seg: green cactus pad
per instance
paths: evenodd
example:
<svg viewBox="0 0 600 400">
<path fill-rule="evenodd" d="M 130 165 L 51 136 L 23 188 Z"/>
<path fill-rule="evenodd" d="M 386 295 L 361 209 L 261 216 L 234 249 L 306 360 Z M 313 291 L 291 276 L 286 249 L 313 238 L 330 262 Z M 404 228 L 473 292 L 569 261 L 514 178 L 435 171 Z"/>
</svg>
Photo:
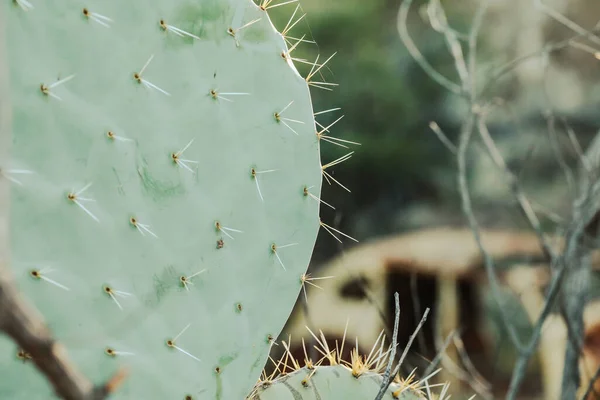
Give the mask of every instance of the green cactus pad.
<svg viewBox="0 0 600 400">
<path fill-rule="evenodd" d="M 357 377 L 353 375 L 351 368 L 341 365 L 334 366 L 318 366 L 310 368 L 305 367 L 267 383 L 263 382 L 256 388 L 251 400 L 324 400 L 347 399 L 375 399 L 382 385 L 382 375 L 375 372 L 364 372 Z M 392 383 L 383 398 L 385 400 L 417 400 L 426 399 L 422 392 L 398 383 Z"/>
<path fill-rule="evenodd" d="M 187 0 L 137 1 L 21 0 L 4 2 L 0 8 L 6 35 L 9 70 L 13 136 L 10 165 L 1 165 L 3 176 L 12 180 L 11 207 L 12 268 L 20 289 L 44 315 L 56 339 L 64 344 L 77 367 L 96 384 L 105 381 L 122 365 L 131 372 L 113 399 L 242 399 L 252 390 L 267 359 L 273 338 L 277 338 L 298 296 L 319 228 L 319 204 L 304 191 L 320 196 L 322 174 L 309 87 L 286 56 L 286 41 L 274 28 L 266 12 L 249 0 Z M 0 397 L 13 400 L 53 398 L 52 388 L 31 362 L 19 358 L 13 342 L 0 338 Z"/>
</svg>

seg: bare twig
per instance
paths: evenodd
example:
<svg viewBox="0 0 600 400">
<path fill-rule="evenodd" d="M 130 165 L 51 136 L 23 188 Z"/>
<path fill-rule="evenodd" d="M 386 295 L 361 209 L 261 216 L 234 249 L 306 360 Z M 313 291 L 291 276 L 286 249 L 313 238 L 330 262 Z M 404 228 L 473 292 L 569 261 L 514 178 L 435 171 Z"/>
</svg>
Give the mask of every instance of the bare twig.
<svg viewBox="0 0 600 400">
<path fill-rule="evenodd" d="M 404 0 L 400 6 L 397 21 L 397 28 L 401 39 L 411 55 L 414 59 L 429 76 L 439 84 L 451 92 L 456 94 L 461 95 L 462 91 L 461 87 L 436 71 L 424 57 L 412 40 L 408 32 L 407 25 L 406 23 L 409 10 L 413 0 Z"/>
<path fill-rule="evenodd" d="M 441 337 L 436 334 L 436 349 L 437 353 L 434 359 L 429 364 L 421 376 L 429 376 L 437 367 L 441 363 L 443 368 L 451 375 L 461 381 L 467 384 L 484 399 L 490 399 L 494 398 L 491 394 L 487 383 L 483 383 L 475 376 L 470 374 L 454 362 L 446 353 L 446 351 L 452 341 L 460 340 L 458 331 L 451 331 L 447 336 L 443 343 L 441 343 Z M 464 357 L 468 358 L 465 352 Z M 456 346 L 458 351 L 462 351 Z"/>
<path fill-rule="evenodd" d="M 581 146 L 573 130 L 567 122 L 565 118 L 560 118 L 566 131 L 572 146 L 578 157 L 579 161 L 584 169 L 588 174 L 592 172 L 592 169 L 587 159 L 585 156 Z"/>
<path fill-rule="evenodd" d="M 566 399 L 575 398 L 580 381 L 579 361 L 581 353 L 581 342 L 584 335 L 583 309 L 588 297 L 591 266 L 590 253 L 583 242 L 585 236 L 592 236 L 597 240 L 597 227 L 593 226 L 597 224 L 599 206 L 600 182 L 595 182 L 587 187 L 575 203 L 572 227 L 567 237 L 567 245 L 564 255 L 565 267 L 568 271 L 562 292 L 562 303 L 563 311 L 568 330 L 569 339 L 565 356 L 561 397 Z"/>
<path fill-rule="evenodd" d="M 497 82 L 501 78 L 512 71 L 520 65 L 534 58 L 547 56 L 551 53 L 561 50 L 571 45 L 572 41 L 583 36 L 578 34 L 566 39 L 560 41 L 548 43 L 539 50 L 520 56 L 510 61 L 495 69 L 490 78 L 486 82 L 479 95 L 479 98 L 484 98 Z M 600 29 L 600 26 L 596 26 L 594 30 Z"/>
<path fill-rule="evenodd" d="M 375 400 L 381 400 L 389 387 L 393 378 L 390 380 L 392 367 L 395 359 L 397 346 L 398 346 L 397 340 L 399 320 L 400 316 L 399 294 L 397 292 L 394 294 L 395 306 L 395 315 L 393 333 L 392 340 L 388 362 L 384 375 L 383 374 L 382 384 L 378 393 Z"/>
<path fill-rule="evenodd" d="M 430 129 L 435 133 L 438 138 L 452 154 L 456 155 L 457 151 L 456 147 L 448 138 L 436 122 L 432 121 L 429 125 Z"/>
<path fill-rule="evenodd" d="M 584 37 L 594 43 L 600 46 L 600 37 L 578 25 L 555 10 L 546 5 L 540 0 L 534 0 L 534 4 L 546 14 L 557 21 L 564 25 L 582 37 Z"/>
<path fill-rule="evenodd" d="M 489 5 L 489 0 L 482 0 L 473 19 L 473 23 L 470 31 L 468 44 L 469 48 L 468 60 L 469 88 L 469 97 L 472 108 L 475 104 L 477 95 L 477 73 L 476 54 L 477 40 L 483 21 L 485 14 Z"/>
<path fill-rule="evenodd" d="M 18 346 L 31 356 L 32 360 L 40 370 L 49 380 L 58 396 L 66 400 L 99 400 L 107 398 L 118 386 L 125 376 L 120 372 L 106 384 L 96 388 L 85 376 L 80 373 L 68 357 L 65 348 L 53 339 L 41 316 L 37 311 L 24 301 L 14 287 L 6 265 L 0 265 L 0 329 L 13 339 Z"/>
<path fill-rule="evenodd" d="M 441 362 L 448 347 L 451 343 L 454 336 L 457 334 L 456 331 L 451 331 L 447 336 L 443 343 L 439 346 L 439 338 L 436 344 L 437 349 L 437 353 L 433 360 L 429 364 L 425 370 L 422 376 L 427 376 L 433 372 Z"/>
<path fill-rule="evenodd" d="M 584 332 L 583 309 L 588 299 L 591 268 L 590 254 L 584 243 L 586 233 L 590 233 L 593 238 L 597 238 L 597 232 L 588 232 L 588 225 L 595 217 L 598 205 L 592 200 L 590 205 L 590 193 L 592 186 L 588 177 L 580 182 L 580 187 L 576 187 L 573 173 L 566 161 L 559 144 L 559 140 L 556 130 L 556 119 L 551 108 L 547 113 L 547 120 L 549 140 L 557 162 L 564 174 L 571 193 L 575 197 L 579 188 L 582 193 L 574 199 L 572 221 L 567 232 L 567 246 L 564 253 L 563 268 L 567 269 L 561 295 L 560 311 L 566 323 L 568 341 L 565 354 L 561 394 L 561 398 L 570 399 L 575 397 L 580 384 L 581 372 L 578 364 L 582 354 L 582 340 Z M 567 26 L 579 34 L 584 35 L 590 40 L 596 35 L 586 35 L 586 31 L 559 13 L 536 0 L 536 5 L 553 18 Z M 580 156 L 582 171 L 589 176 L 594 172 L 585 161 L 586 156 Z M 552 105 L 552 100 L 545 88 L 544 93 L 548 104 Z M 547 64 L 543 75 L 547 75 Z M 571 140 L 577 150 L 576 141 Z"/>
<path fill-rule="evenodd" d="M 597 399 L 598 395 L 598 394 L 595 389 L 594 385 L 596 381 L 600 378 L 600 367 L 598 367 L 588 385 L 584 395 L 583 394 L 582 400 L 587 400 L 591 394 L 593 391 Z"/>
<path fill-rule="evenodd" d="M 111 395 L 115 393 L 123 383 L 123 381 L 127 378 L 128 374 L 128 370 L 121 368 L 104 384 L 95 388 L 94 389 L 92 400 L 99 400 L 108 399 Z"/>
<path fill-rule="evenodd" d="M 550 313 L 568 270 L 572 272 L 573 265 L 577 265 L 579 261 L 585 261 L 582 264 L 590 264 L 582 259 L 587 256 L 582 252 L 581 240 L 589 223 L 595 216 L 594 209 L 598 209 L 596 204 L 600 190 L 600 182 L 589 186 L 575 206 L 575 217 L 568 231 L 566 249 L 554 262 L 554 272 L 542 311 L 535 326 L 527 347 L 520 352 L 520 356 L 514 369 L 506 399 L 515 399 L 521 383 L 525 375 L 528 362 L 535 351 L 541 334 L 543 323 Z M 560 398 L 573 398 L 579 382 L 579 374 L 577 364 L 579 359 L 580 349 L 570 340 L 570 344 L 567 348 L 568 356 L 565 361 L 565 369 L 563 381 L 563 392 Z M 581 294 L 572 292 L 581 290 L 581 280 L 585 273 L 572 276 L 571 289 L 566 289 L 565 296 L 572 298 L 569 307 L 576 319 L 576 313 L 581 313 L 583 309 L 581 299 L 587 295 L 584 289 Z M 569 317 L 566 323 L 572 322 L 578 323 L 577 319 L 573 321 L 573 317 Z M 578 335 L 577 330 L 582 329 L 582 321 L 580 326 L 573 331 Z M 579 268 L 588 268 L 584 265 Z"/>
<path fill-rule="evenodd" d="M 473 364 L 466 350 L 460 335 L 455 335 L 453 338 L 454 343 L 463 364 L 471 377 L 469 381 L 470 386 L 483 397 L 487 399 L 493 399 L 493 395 L 491 391 L 492 387 L 490 383 L 479 373 Z"/>
<path fill-rule="evenodd" d="M 597 247 L 597 222 L 600 205 L 597 200 L 598 182 L 591 182 L 587 179 L 583 179 L 584 186 L 581 195 L 574 201 L 573 222 L 567 237 L 567 247 L 564 253 L 564 268 L 568 270 L 562 292 L 561 310 L 565 319 L 568 330 L 568 343 L 565 356 L 561 394 L 561 398 L 569 399 L 575 398 L 580 382 L 579 360 L 581 355 L 582 340 L 584 332 L 583 309 L 588 298 L 591 267 L 590 254 L 584 243 L 585 236 L 592 237 Z M 581 27 L 558 12 L 544 4 L 541 0 L 535 0 L 535 5 L 552 18 L 566 26 L 573 31 L 596 44 L 600 44 L 600 37 Z M 592 173 L 597 172 L 598 165 L 593 165 Z M 590 167 L 584 162 L 582 166 L 586 170 Z M 562 155 L 558 155 L 560 161 L 563 165 Z M 583 155 L 582 160 L 587 159 Z"/>
<path fill-rule="evenodd" d="M 471 113 L 464 124 L 460 135 L 457 158 L 458 160 L 458 178 L 459 190 L 461 198 L 462 210 L 467 219 L 474 236 L 478 248 L 484 259 L 484 265 L 488 279 L 492 292 L 493 297 L 502 315 L 502 323 L 509 333 L 510 338 L 512 343 L 517 349 L 521 349 L 522 345 L 514 327 L 511 323 L 511 320 L 506 313 L 506 310 L 500 302 L 500 288 L 496 273 L 493 259 L 488 253 L 482 243 L 479 225 L 474 215 L 466 176 L 467 165 L 466 164 L 466 154 L 475 123 L 475 116 Z"/>
<path fill-rule="evenodd" d="M 526 218 L 538 237 L 548 261 L 551 261 L 555 256 L 554 252 L 544 232 L 533 208 L 530 202 L 524 192 L 519 181 L 513 173 L 509 169 L 494 142 L 485 123 L 485 114 L 482 114 L 478 121 L 478 131 L 490 155 L 496 166 L 503 170 L 509 179 L 509 184 L 513 193 L 521 208 Z"/>
<path fill-rule="evenodd" d="M 506 398 L 508 400 L 512 400 L 516 398 L 518 391 L 526 373 L 528 362 L 536 350 L 541 335 L 544 322 L 550 314 L 559 291 L 562 284 L 565 268 L 559 267 L 556 272 L 551 281 L 544 305 L 537 322 L 534 327 L 527 346 L 521 349 L 520 353 L 514 368 Z"/>
<path fill-rule="evenodd" d="M 413 342 L 419 331 L 425 322 L 429 313 L 430 309 L 428 307 L 424 313 L 423 317 L 415 329 L 415 330 L 409 339 L 400 358 L 396 367 L 391 375 L 391 379 L 397 375 L 404 360 Z"/>
<path fill-rule="evenodd" d="M 455 67 L 463 86 L 462 89 L 463 92 L 468 92 L 468 77 L 468 73 L 461 45 L 458 36 L 455 31 L 449 28 L 444 10 L 441 4 L 440 0 L 429 0 L 427 11 L 432 25 L 436 31 L 440 32 L 444 35 L 449 50 L 455 62 Z"/>
<path fill-rule="evenodd" d="M 564 156 L 559 143 L 559 139 L 556 130 L 556 123 L 555 118 L 551 110 L 546 117 L 547 123 L 549 142 L 558 164 L 563 173 L 565 177 L 566 182 L 569 187 L 569 191 L 574 194 L 576 193 L 575 180 L 572 172 Z"/>
<path fill-rule="evenodd" d="M 508 332 L 513 344 L 517 349 L 521 349 L 521 342 L 505 311 L 500 302 L 499 284 L 495 272 L 494 264 L 493 260 L 484 247 L 480 237 L 480 231 L 479 226 L 472 209 L 470 196 L 466 178 L 466 153 L 474 127 L 478 120 L 475 115 L 482 109 L 477 103 L 477 81 L 476 60 L 477 40 L 485 13 L 489 4 L 489 0 L 485 0 L 481 2 L 475 15 L 469 37 L 469 91 L 470 115 L 464 125 L 460 136 L 457 156 L 458 166 L 458 182 L 463 212 L 465 215 L 473 232 L 478 247 L 484 259 L 484 264 L 495 300 L 500 308 L 503 318 L 503 323 Z"/>
</svg>

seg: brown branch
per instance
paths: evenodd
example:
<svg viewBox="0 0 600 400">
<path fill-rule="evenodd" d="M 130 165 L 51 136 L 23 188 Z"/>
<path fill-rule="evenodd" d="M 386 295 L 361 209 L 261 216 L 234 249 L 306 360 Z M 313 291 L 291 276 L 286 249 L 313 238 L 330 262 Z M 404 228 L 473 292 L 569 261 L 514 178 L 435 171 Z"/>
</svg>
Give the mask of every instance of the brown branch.
<svg viewBox="0 0 600 400">
<path fill-rule="evenodd" d="M 42 318 L 36 310 L 24 301 L 14 287 L 6 265 L 0 265 L 0 330 L 7 334 L 29 357 L 49 380 L 58 396 L 66 400 L 99 400 L 106 399 L 120 384 L 124 378 L 124 372 L 120 371 L 104 385 L 94 388 L 91 382 L 79 372 L 67 355 L 65 348 L 59 343 L 53 339 Z"/>
</svg>

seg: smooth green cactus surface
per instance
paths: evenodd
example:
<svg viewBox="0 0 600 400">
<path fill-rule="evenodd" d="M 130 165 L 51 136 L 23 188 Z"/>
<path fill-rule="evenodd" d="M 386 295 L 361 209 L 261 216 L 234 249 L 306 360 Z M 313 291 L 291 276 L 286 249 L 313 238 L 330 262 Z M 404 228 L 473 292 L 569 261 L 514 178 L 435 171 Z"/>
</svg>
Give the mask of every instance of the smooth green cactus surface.
<svg viewBox="0 0 600 400">
<path fill-rule="evenodd" d="M 74 363 L 96 384 L 105 381 L 123 364 L 131 373 L 112 399 L 243 399 L 259 378 L 274 337 L 279 334 L 301 289 L 301 275 L 306 271 L 319 228 L 319 203 L 305 192 L 320 196 L 322 174 L 309 87 L 290 62 L 284 37 L 275 30 L 266 12 L 249 0 L 106 0 L 102 1 L 54 0 L 4 1 L 0 9 L 6 32 L 9 70 L 13 136 L 10 165 L 0 165 L 3 176 L 13 181 L 11 197 L 12 268 L 19 288 L 44 315 L 56 339 L 65 345 Z M 0 399 L 54 399 L 53 390 L 31 362 L 19 358 L 14 344 L 4 337 L 0 338 Z"/>
<path fill-rule="evenodd" d="M 382 374 L 368 371 L 363 373 L 356 377 L 352 374 L 351 368 L 341 365 L 333 366 L 317 366 L 310 369 L 305 367 L 260 386 L 256 390 L 251 400 L 325 400 L 348 399 L 375 399 L 382 385 Z M 426 400 L 425 396 L 421 392 L 410 387 L 396 383 L 392 383 L 383 398 L 385 400 Z"/>
</svg>

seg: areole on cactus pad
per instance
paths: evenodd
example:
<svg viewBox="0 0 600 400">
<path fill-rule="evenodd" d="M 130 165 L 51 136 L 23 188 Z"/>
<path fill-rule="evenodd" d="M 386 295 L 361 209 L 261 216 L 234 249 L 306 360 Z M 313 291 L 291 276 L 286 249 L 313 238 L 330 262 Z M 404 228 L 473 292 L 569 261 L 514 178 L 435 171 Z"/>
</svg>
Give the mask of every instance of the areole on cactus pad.
<svg viewBox="0 0 600 400">
<path fill-rule="evenodd" d="M 48 1 L 18 0 L 2 4 L 8 66 L 12 117 L 10 162 L 0 165 L 3 178 L 11 180 L 11 267 L 20 290 L 42 312 L 55 338 L 65 345 L 74 363 L 95 383 L 107 379 L 122 364 L 131 370 L 114 399 L 241 399 L 250 393 L 264 366 L 273 340 L 282 329 L 299 293 L 320 225 L 318 213 L 322 173 L 309 85 L 293 66 L 285 38 L 275 30 L 265 10 L 248 0 L 91 1 L 67 0 Z M 52 387 L 9 339 L 0 338 L 0 397 L 14 399 L 53 399 Z"/>
</svg>

